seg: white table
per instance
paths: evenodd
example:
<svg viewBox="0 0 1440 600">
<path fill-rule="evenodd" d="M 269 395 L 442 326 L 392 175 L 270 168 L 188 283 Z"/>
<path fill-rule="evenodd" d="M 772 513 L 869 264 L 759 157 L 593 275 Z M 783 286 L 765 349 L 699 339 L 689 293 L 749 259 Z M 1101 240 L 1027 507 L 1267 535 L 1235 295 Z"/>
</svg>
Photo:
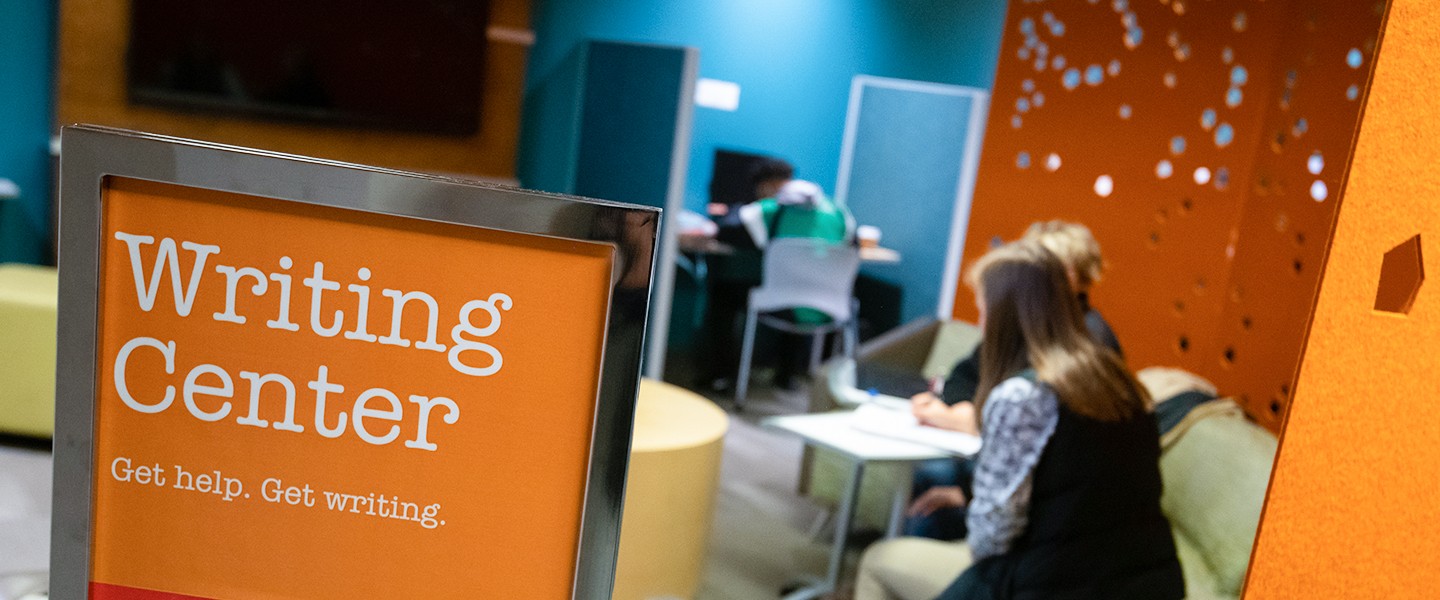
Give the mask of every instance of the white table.
<svg viewBox="0 0 1440 600">
<path fill-rule="evenodd" d="M 784 600 L 801 600 L 817 598 L 838 588 L 853 513 L 859 494 L 865 465 L 869 463 L 913 463 L 934 459 L 953 458 L 957 455 L 933 447 L 861 431 L 851 426 L 851 412 L 843 411 L 826 413 L 771 417 L 761 421 L 764 426 L 800 436 L 807 444 L 832 450 L 848 460 L 850 468 L 836 516 L 835 535 L 825 580 L 786 596 Z M 894 492 L 887 532 L 888 537 L 898 535 L 909 496 L 909 478 L 905 478 Z"/>
</svg>

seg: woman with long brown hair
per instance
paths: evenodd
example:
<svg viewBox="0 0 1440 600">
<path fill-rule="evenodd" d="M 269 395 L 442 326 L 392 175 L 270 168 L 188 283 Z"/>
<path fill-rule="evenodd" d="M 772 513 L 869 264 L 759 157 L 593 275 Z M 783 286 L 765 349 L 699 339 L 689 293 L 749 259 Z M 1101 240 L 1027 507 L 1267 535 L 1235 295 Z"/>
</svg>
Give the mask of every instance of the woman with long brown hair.
<svg viewBox="0 0 1440 600">
<path fill-rule="evenodd" d="M 1160 508 L 1159 441 L 1149 398 L 1116 353 L 1097 344 L 1085 329 L 1084 316 L 1058 259 L 1038 243 L 1018 242 L 991 251 L 971 269 L 968 281 L 975 290 L 983 336 L 977 409 L 984 446 L 979 454 L 967 516 L 967 545 L 973 563 L 939 595 L 940 600 L 1073 598 L 1169 600 L 1184 598 L 1184 585 L 1169 526 Z M 940 590 L 924 590 L 897 562 L 896 552 L 882 544 L 865 555 L 856 591 L 857 600 L 895 598 L 926 600 Z M 917 511 L 965 503 L 958 488 L 933 488 L 914 503 Z"/>
</svg>

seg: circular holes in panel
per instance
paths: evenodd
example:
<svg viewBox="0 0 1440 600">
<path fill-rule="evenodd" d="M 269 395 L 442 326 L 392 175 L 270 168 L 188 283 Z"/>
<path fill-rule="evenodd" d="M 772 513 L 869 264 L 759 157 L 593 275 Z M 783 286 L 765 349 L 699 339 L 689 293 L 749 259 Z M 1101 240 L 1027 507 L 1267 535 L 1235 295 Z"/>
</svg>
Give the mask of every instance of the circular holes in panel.
<svg viewBox="0 0 1440 600">
<path fill-rule="evenodd" d="M 1169 142 L 1169 150 L 1172 155 L 1180 155 L 1184 153 L 1187 147 L 1187 140 L 1182 136 L 1173 136 Z"/>
<path fill-rule="evenodd" d="M 1235 133 L 1233 127 L 1228 123 L 1221 122 L 1216 128 L 1214 135 L 1214 141 L 1217 147 L 1224 148 L 1231 144 L 1234 140 Z"/>
<path fill-rule="evenodd" d="M 1129 49 L 1136 49 L 1143 41 L 1143 30 L 1136 26 L 1131 26 L 1126 32 L 1123 39 L 1125 46 Z"/>
<path fill-rule="evenodd" d="M 1346 59 L 1346 64 L 1353 69 L 1358 69 L 1363 63 L 1364 56 L 1358 48 L 1352 48 L 1347 52 Z"/>
<path fill-rule="evenodd" d="M 1062 76 L 1062 85 L 1067 90 L 1072 90 L 1078 87 L 1081 82 L 1081 75 L 1079 70 L 1073 67 L 1065 70 Z"/>
<path fill-rule="evenodd" d="M 1028 152 L 1021 151 L 1017 154 L 1016 161 L 1016 166 L 1021 169 L 1028 169 L 1031 165 L 1031 159 Z"/>
<path fill-rule="evenodd" d="M 1298 118 L 1291 130 L 1291 136 L 1297 138 L 1301 137 L 1308 132 L 1308 120 L 1304 118 Z"/>
<path fill-rule="evenodd" d="M 1085 69 L 1084 76 L 1084 82 L 1088 85 L 1093 87 L 1099 85 L 1104 80 L 1104 70 L 1099 64 L 1092 64 Z"/>
<path fill-rule="evenodd" d="M 1156 176 L 1161 179 L 1168 179 L 1173 173 L 1173 164 L 1167 159 L 1163 159 L 1157 163 L 1155 170 Z"/>
<path fill-rule="evenodd" d="M 1227 167 L 1221 167 L 1216 170 L 1213 180 L 1216 189 L 1222 191 L 1227 190 L 1230 182 L 1230 175 Z"/>
<path fill-rule="evenodd" d="M 1328 187 L 1322 180 L 1315 180 L 1310 187 L 1310 195 L 1315 202 L 1324 202 L 1328 197 Z"/>
<path fill-rule="evenodd" d="M 1096 180 L 1093 187 L 1095 193 L 1102 198 L 1108 198 L 1114 190 L 1114 183 L 1112 178 L 1108 175 L 1100 175 Z"/>
<path fill-rule="evenodd" d="M 1248 71 L 1243 65 L 1234 65 L 1230 72 L 1230 81 L 1233 86 L 1244 86 L 1248 81 Z"/>
<path fill-rule="evenodd" d="M 1324 158 L 1320 151 L 1313 152 L 1307 160 L 1307 170 L 1313 175 L 1319 175 L 1322 171 L 1324 167 Z"/>
<path fill-rule="evenodd" d="M 1193 176 L 1195 183 L 1199 185 L 1205 185 L 1209 183 L 1212 177 L 1211 170 L 1203 166 L 1195 169 Z"/>
<path fill-rule="evenodd" d="M 1132 107 L 1127 104 L 1121 104 L 1118 109 L 1118 113 L 1119 117 L 1123 120 L 1127 120 L 1131 118 L 1132 114 Z"/>
<path fill-rule="evenodd" d="M 1055 172 L 1061 167 L 1062 163 L 1060 156 L 1055 153 L 1050 153 L 1046 158 L 1045 169 L 1050 172 Z"/>
</svg>

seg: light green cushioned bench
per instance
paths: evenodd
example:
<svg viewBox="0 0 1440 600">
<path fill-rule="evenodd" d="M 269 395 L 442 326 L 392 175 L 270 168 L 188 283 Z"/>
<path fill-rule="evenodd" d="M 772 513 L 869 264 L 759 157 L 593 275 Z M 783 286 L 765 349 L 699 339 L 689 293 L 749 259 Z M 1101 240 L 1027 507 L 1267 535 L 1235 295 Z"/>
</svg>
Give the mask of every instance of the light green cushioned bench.
<svg viewBox="0 0 1440 600">
<path fill-rule="evenodd" d="M 1244 582 L 1278 444 L 1275 435 L 1242 417 L 1237 410 L 1233 413 L 1214 414 L 1199 420 L 1162 454 L 1161 467 L 1164 489 L 1162 508 L 1170 520 L 1180 554 L 1190 600 L 1237 599 Z"/>
<path fill-rule="evenodd" d="M 56 342 L 58 279 L 54 268 L 15 264 L 0 265 L 0 433 L 47 438 L 53 435 L 55 397 Z"/>
</svg>

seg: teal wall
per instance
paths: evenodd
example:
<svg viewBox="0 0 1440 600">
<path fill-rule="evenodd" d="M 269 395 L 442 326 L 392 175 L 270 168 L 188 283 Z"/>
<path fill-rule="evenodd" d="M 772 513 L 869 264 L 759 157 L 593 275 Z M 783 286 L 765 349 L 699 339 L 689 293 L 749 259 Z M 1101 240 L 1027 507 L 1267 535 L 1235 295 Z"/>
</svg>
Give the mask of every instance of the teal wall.
<svg viewBox="0 0 1440 600">
<path fill-rule="evenodd" d="M 52 78 L 54 61 L 56 8 L 54 0 L 4 0 L 0 9 L 0 176 L 14 181 L 22 190 L 21 202 L 0 202 L 0 262 L 40 262 L 48 260 L 48 231 L 50 223 L 50 162 L 48 146 L 52 120 Z"/>
<path fill-rule="evenodd" d="M 719 147 L 775 154 L 795 163 L 799 177 L 814 180 L 833 193 L 841 148 L 851 77 L 863 74 L 990 88 L 995 73 L 1005 13 L 1005 0 L 738 0 L 712 1 L 648 0 L 535 0 L 531 19 L 537 38 L 529 56 L 525 110 L 517 173 L 523 186 L 560 191 L 574 153 L 574 102 L 563 97 L 575 82 L 576 49 L 587 38 L 698 47 L 700 51 L 700 77 L 737 82 L 742 88 L 739 110 L 733 112 L 696 108 L 685 205 L 693 210 L 703 210 L 714 150 Z"/>
</svg>

